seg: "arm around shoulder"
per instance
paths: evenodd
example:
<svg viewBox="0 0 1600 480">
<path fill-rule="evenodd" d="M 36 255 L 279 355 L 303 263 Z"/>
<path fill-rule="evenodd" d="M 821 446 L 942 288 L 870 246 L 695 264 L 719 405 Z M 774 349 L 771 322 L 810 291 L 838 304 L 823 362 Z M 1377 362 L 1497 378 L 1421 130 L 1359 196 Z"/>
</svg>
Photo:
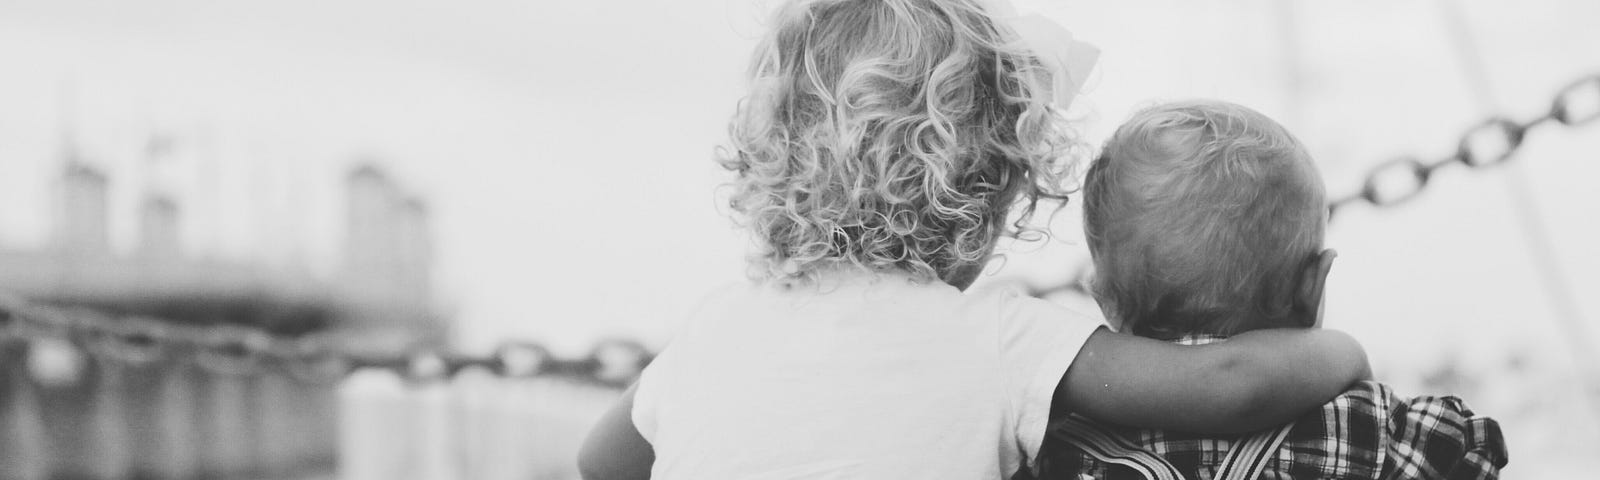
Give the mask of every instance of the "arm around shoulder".
<svg viewBox="0 0 1600 480">
<path fill-rule="evenodd" d="M 1365 352 L 1351 336 L 1337 331 L 1317 329 L 1275 329 L 1244 333 L 1224 342 L 1200 346 L 1184 346 L 1102 330 L 1092 335 L 1068 370 L 1055 395 L 1055 414 L 1076 413 L 1101 420 L 1142 428 L 1157 428 L 1216 434 L 1253 431 L 1290 420 L 1338 395 L 1354 382 L 1371 376 Z"/>
</svg>

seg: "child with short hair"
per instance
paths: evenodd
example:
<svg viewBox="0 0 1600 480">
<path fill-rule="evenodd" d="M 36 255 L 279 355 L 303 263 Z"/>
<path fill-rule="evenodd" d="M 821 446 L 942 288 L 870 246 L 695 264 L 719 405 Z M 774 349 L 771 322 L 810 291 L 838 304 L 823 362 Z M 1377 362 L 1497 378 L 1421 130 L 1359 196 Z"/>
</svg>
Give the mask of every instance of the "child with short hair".
<svg viewBox="0 0 1600 480">
<path fill-rule="evenodd" d="M 1065 198 L 1072 148 L 1081 144 L 1062 123 L 1055 101 L 1073 93 L 1047 89 L 1070 73 L 1021 43 L 1015 29 L 975 0 L 800 0 L 785 6 L 754 56 L 752 90 L 730 124 L 733 147 L 721 161 L 736 176 L 730 204 L 759 246 L 751 258 L 753 281 L 710 294 L 621 402 L 596 425 L 580 456 L 580 470 L 588 479 L 1005 478 L 1034 463 L 1048 420 L 1073 412 L 1126 424 L 1210 432 L 1247 431 L 1284 421 L 1331 398 L 1368 374 L 1365 354 L 1349 336 L 1325 330 L 1261 331 L 1219 345 L 1190 347 L 1108 332 L 1096 318 L 1013 292 L 966 292 L 1003 235 L 1018 233 L 1039 200 Z"/>
<path fill-rule="evenodd" d="M 1111 323 L 1135 335 L 1187 344 L 1225 344 L 1224 339 L 1264 328 L 1320 326 L 1325 281 L 1335 255 L 1323 245 L 1328 210 L 1320 175 L 1303 145 L 1280 124 L 1247 107 L 1221 101 L 1197 100 L 1162 104 L 1139 111 L 1116 130 L 1088 172 L 1083 191 L 1085 228 L 1096 271 L 1092 289 Z M 1246 436 L 1210 435 L 1114 426 L 1075 416 L 1054 423 L 1042 455 L 1043 479 L 1203 478 L 1208 479 L 1303 478 L 1334 479 L 1387 478 L 1495 478 L 1507 460 L 1497 422 L 1475 415 L 1456 397 L 1400 399 L 1384 384 L 1364 381 L 1319 409 L 1286 424 Z"/>
</svg>

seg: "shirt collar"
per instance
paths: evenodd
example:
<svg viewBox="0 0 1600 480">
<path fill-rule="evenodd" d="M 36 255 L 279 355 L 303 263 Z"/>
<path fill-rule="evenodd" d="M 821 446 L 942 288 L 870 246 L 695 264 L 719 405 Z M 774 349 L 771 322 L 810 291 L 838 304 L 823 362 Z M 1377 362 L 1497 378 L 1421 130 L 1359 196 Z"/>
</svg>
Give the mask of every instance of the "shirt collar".
<svg viewBox="0 0 1600 480">
<path fill-rule="evenodd" d="M 1224 341 L 1227 337 L 1218 335 L 1208 334 L 1195 334 L 1183 336 L 1171 342 L 1181 345 L 1202 345 Z"/>
</svg>

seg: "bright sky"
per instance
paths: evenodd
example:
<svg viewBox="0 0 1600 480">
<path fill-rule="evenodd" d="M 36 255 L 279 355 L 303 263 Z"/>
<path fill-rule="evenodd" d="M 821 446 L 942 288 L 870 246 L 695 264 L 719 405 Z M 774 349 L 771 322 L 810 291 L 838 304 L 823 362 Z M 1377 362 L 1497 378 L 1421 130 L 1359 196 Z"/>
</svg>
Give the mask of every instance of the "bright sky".
<svg viewBox="0 0 1600 480">
<path fill-rule="evenodd" d="M 111 169 L 122 218 L 114 226 L 119 244 L 130 245 L 132 200 L 148 185 L 177 193 L 191 213 L 186 240 L 195 253 L 328 270 L 338 256 L 340 199 L 335 188 L 343 171 L 359 158 L 378 158 L 435 207 L 441 303 L 456 316 L 463 348 L 486 348 L 505 338 L 539 339 L 578 353 L 598 336 L 627 334 L 659 346 L 703 291 L 741 278 L 744 242 L 717 208 L 713 190 L 725 177 L 710 160 L 740 91 L 746 58 L 770 2 L 514 1 L 393 2 L 377 0 L 241 2 L 149 0 L 140 2 L 0 2 L 0 215 L 0 244 L 26 249 L 43 243 L 49 222 L 47 201 L 65 104 L 92 161 Z M 1488 72 L 1494 99 L 1474 99 L 1439 0 L 1314 2 L 1137 0 L 1021 2 L 1047 14 L 1104 51 L 1081 105 L 1084 132 L 1096 142 L 1133 108 L 1154 99 L 1208 95 L 1251 105 L 1288 123 L 1320 158 L 1332 193 L 1352 191 L 1366 168 L 1400 153 L 1443 156 L 1491 104 L 1521 119 L 1543 111 L 1553 91 L 1582 74 L 1600 71 L 1600 3 L 1581 0 L 1459 2 Z M 1540 129 L 1509 168 L 1443 172 L 1422 199 L 1389 211 L 1350 210 L 1332 227 L 1330 243 L 1341 252 L 1330 287 L 1329 325 L 1356 333 L 1391 380 L 1415 386 L 1420 371 L 1451 360 L 1471 374 L 1493 375 L 1518 356 L 1568 389 L 1572 377 L 1566 317 L 1599 331 L 1600 211 L 1592 182 L 1600 176 L 1599 123 L 1580 130 Z M 1000 274 L 1053 282 L 1081 261 L 1075 213 L 1063 213 L 1055 226 L 1065 241 L 1012 256 Z M 1578 309 L 1563 317 L 1535 266 L 1534 251 L 1547 252 Z M 177 137 L 176 161 L 142 169 L 141 143 L 154 130 Z M 1527 212 L 1546 228 L 1551 245 L 1530 249 Z M 1512 181 L 1530 190 L 1531 210 L 1516 206 Z"/>
</svg>

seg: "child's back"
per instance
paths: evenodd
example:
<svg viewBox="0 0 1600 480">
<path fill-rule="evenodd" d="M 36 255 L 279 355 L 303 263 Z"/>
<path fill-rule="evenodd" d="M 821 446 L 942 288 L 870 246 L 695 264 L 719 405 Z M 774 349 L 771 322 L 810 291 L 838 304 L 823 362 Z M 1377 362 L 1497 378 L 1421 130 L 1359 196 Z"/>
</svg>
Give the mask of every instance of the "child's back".
<svg viewBox="0 0 1600 480">
<path fill-rule="evenodd" d="M 752 65 L 752 90 L 730 123 L 731 148 L 720 161 L 738 176 L 731 184 L 730 206 L 758 243 L 751 264 L 756 283 L 715 294 L 642 377 L 633 408 L 633 422 L 656 450 L 655 474 L 671 478 L 847 477 L 852 478 L 994 478 L 1007 475 L 1038 448 L 1054 391 L 1076 353 L 1100 323 L 1019 297 L 962 295 L 1006 231 L 1009 206 L 1065 195 L 1059 181 L 1074 159 L 1064 154 L 1075 142 L 1052 112 L 1052 86 L 1065 76 L 1018 42 L 1018 38 L 975 0 L 822 0 L 791 2 L 780 10 Z"/>
<path fill-rule="evenodd" d="M 656 449 L 656 473 L 673 478 L 1003 478 L 1021 466 L 1021 453 L 1038 451 L 1055 387 L 1085 340 L 1099 325 L 1097 320 L 1012 293 L 965 294 L 943 282 L 917 282 L 904 274 L 836 273 L 822 277 L 820 288 L 790 289 L 757 285 L 730 288 L 709 299 L 639 385 L 632 420 Z"/>
</svg>

